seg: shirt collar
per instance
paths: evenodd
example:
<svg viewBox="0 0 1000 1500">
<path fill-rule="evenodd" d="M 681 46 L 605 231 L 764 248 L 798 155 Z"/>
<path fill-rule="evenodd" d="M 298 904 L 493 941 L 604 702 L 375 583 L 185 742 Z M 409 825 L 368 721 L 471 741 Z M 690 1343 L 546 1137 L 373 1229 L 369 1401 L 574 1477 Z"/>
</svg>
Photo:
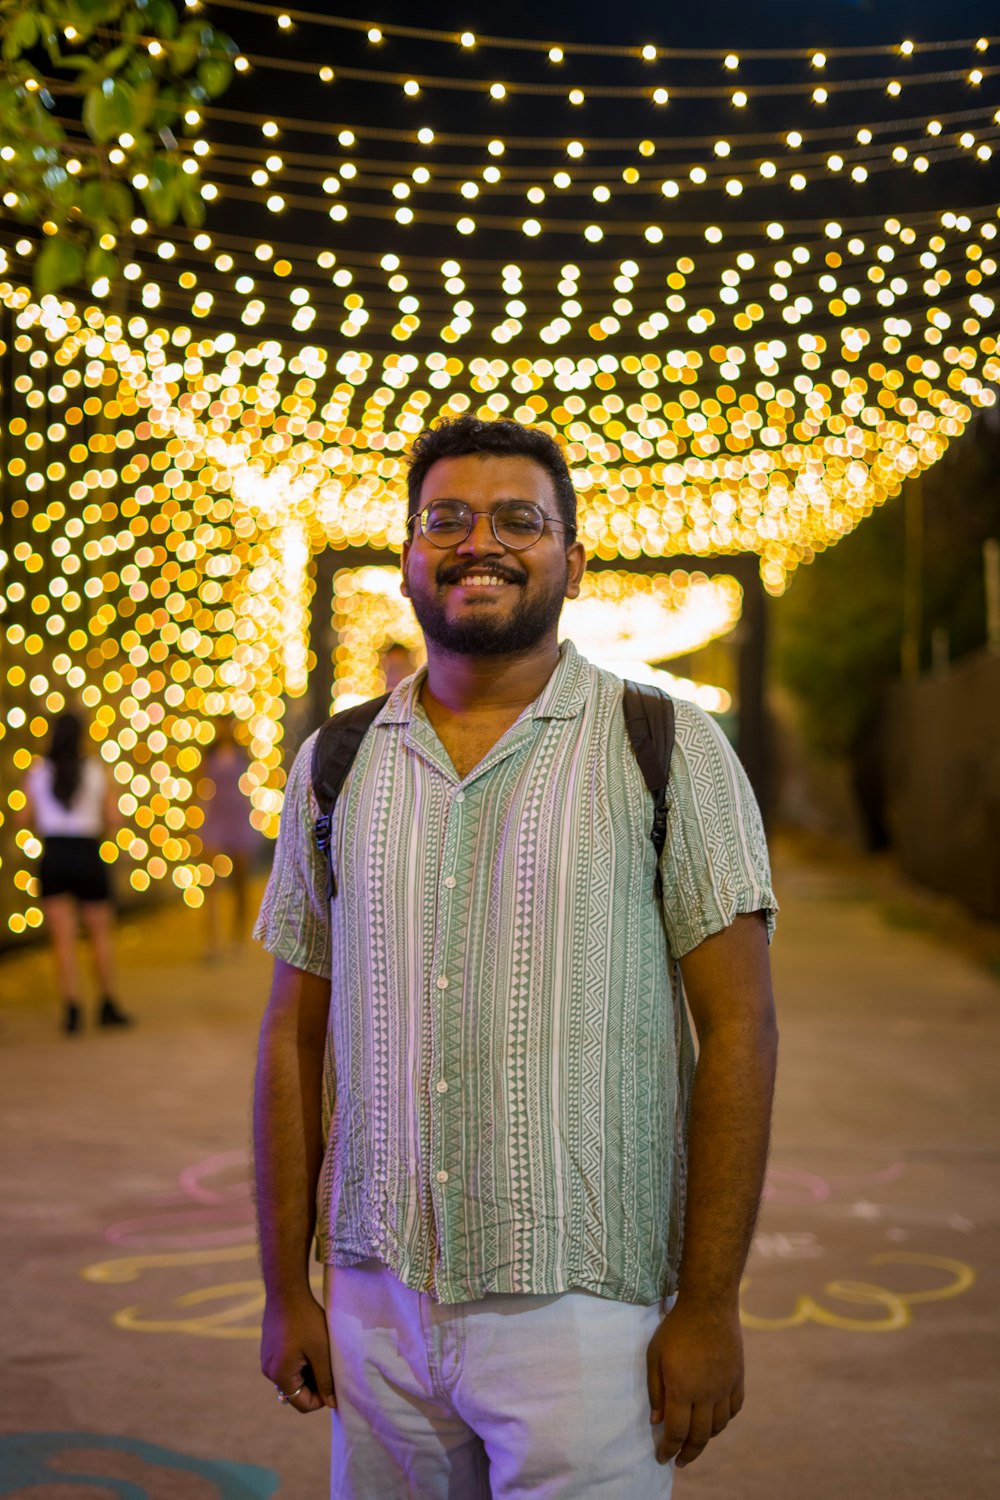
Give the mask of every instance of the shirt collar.
<svg viewBox="0 0 1000 1500">
<path fill-rule="evenodd" d="M 532 708 L 532 718 L 569 719 L 581 712 L 587 700 L 589 685 L 589 663 L 582 657 L 573 643 L 567 639 L 561 643 L 559 662 Z M 409 724 L 414 717 L 421 689 L 427 670 L 424 665 L 415 674 L 399 683 L 376 718 L 375 724 Z"/>
</svg>

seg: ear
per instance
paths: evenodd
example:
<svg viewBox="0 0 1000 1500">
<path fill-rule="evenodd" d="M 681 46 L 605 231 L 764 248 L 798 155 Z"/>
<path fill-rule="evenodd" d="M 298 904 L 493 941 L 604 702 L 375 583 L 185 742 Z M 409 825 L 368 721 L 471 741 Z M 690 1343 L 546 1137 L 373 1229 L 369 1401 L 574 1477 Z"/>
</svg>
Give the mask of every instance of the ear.
<svg viewBox="0 0 1000 1500">
<path fill-rule="evenodd" d="M 400 590 L 401 594 L 405 599 L 410 597 L 407 583 L 406 574 L 408 560 L 410 549 L 410 542 L 404 542 L 402 547 L 400 563 L 401 569 L 401 579 Z"/>
<path fill-rule="evenodd" d="M 581 542 L 574 542 L 567 550 L 567 583 L 565 591 L 565 598 L 577 598 L 580 592 L 581 581 L 586 568 L 586 552 Z"/>
</svg>

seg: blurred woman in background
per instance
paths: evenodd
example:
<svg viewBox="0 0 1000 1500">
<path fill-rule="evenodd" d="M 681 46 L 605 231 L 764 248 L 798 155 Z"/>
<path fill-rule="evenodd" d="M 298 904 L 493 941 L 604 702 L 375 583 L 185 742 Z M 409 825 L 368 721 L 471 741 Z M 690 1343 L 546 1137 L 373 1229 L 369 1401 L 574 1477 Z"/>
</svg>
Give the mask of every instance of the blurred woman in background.
<svg viewBox="0 0 1000 1500">
<path fill-rule="evenodd" d="M 132 1018 L 120 1009 L 115 996 L 114 919 L 108 869 L 100 854 L 100 841 L 119 821 L 114 791 L 99 758 L 82 753 L 83 725 L 77 715 L 66 711 L 55 720 L 47 753 L 28 771 L 25 786 L 27 820 L 44 845 L 38 875 L 47 930 L 52 944 L 63 1009 L 62 1027 L 67 1034 L 78 1034 L 84 1024 L 77 956 L 78 920 L 81 916 L 91 944 L 101 998 L 95 1019 L 102 1028 L 131 1025 Z"/>
<path fill-rule="evenodd" d="M 249 822 L 249 803 L 240 783 L 249 766 L 247 755 L 235 738 L 233 718 L 225 717 L 217 720 L 215 737 L 203 760 L 204 783 L 198 786 L 205 818 L 200 832 L 204 860 L 215 867 L 216 877 L 205 891 L 205 905 L 208 928 L 205 961 L 212 962 L 223 956 L 221 897 L 221 884 L 224 879 L 230 884 L 233 896 L 232 943 L 238 950 L 246 940 L 248 921 L 248 881 L 253 856 L 259 845 L 259 837 Z"/>
</svg>

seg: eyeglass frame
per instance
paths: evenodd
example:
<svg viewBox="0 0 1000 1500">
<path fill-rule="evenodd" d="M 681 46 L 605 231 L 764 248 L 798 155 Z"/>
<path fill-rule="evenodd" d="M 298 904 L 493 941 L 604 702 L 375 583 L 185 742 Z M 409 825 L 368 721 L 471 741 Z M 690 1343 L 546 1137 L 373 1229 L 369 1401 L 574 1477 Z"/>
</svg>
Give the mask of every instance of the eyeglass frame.
<svg viewBox="0 0 1000 1500">
<path fill-rule="evenodd" d="M 419 523 L 419 534 L 432 546 L 439 550 L 448 550 L 465 542 L 473 532 L 475 520 L 481 516 L 489 516 L 492 534 L 498 545 L 509 551 L 521 552 L 529 550 L 541 540 L 545 531 L 545 524 L 537 536 L 524 547 L 514 547 L 500 538 L 496 531 L 495 516 L 504 505 L 515 504 L 530 508 L 550 526 L 559 526 L 573 538 L 577 537 L 577 527 L 560 519 L 549 516 L 534 501 L 503 500 L 491 511 L 473 511 L 465 501 L 433 501 L 419 512 L 414 512 L 407 517 L 406 528 L 412 541 Z M 434 540 L 428 535 L 423 523 L 423 518 L 434 504 L 445 503 L 462 506 L 468 514 L 469 524 L 464 536 L 456 540 L 443 544 Z"/>
</svg>

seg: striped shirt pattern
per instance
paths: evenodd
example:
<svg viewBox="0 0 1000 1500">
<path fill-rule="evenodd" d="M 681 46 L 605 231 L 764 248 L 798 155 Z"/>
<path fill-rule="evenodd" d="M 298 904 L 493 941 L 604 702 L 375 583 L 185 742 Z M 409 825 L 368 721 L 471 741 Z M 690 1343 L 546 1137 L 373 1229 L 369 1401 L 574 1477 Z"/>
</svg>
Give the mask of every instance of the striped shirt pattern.
<svg viewBox="0 0 1000 1500">
<path fill-rule="evenodd" d="M 326 870 L 313 841 L 312 737 L 301 747 L 289 779 L 274 864 L 255 934 L 282 961 L 332 979 L 323 1109 L 326 1143 L 318 1197 L 317 1256 L 335 1266 L 377 1257 L 409 1286 L 450 1304 L 498 1292 L 548 1294 L 577 1289 L 647 1305 L 676 1290 L 683 1208 L 686 1112 L 694 1059 L 676 961 L 742 912 L 776 912 L 761 820 L 744 772 L 722 733 L 702 711 L 678 700 L 661 907 L 654 894 L 652 801 L 626 738 L 620 679 L 591 665 L 567 642 L 543 692 L 464 780 L 460 780 L 418 701 L 423 671 L 398 686 L 366 735 L 337 805 L 333 833 L 338 895 L 328 904 Z"/>
</svg>

